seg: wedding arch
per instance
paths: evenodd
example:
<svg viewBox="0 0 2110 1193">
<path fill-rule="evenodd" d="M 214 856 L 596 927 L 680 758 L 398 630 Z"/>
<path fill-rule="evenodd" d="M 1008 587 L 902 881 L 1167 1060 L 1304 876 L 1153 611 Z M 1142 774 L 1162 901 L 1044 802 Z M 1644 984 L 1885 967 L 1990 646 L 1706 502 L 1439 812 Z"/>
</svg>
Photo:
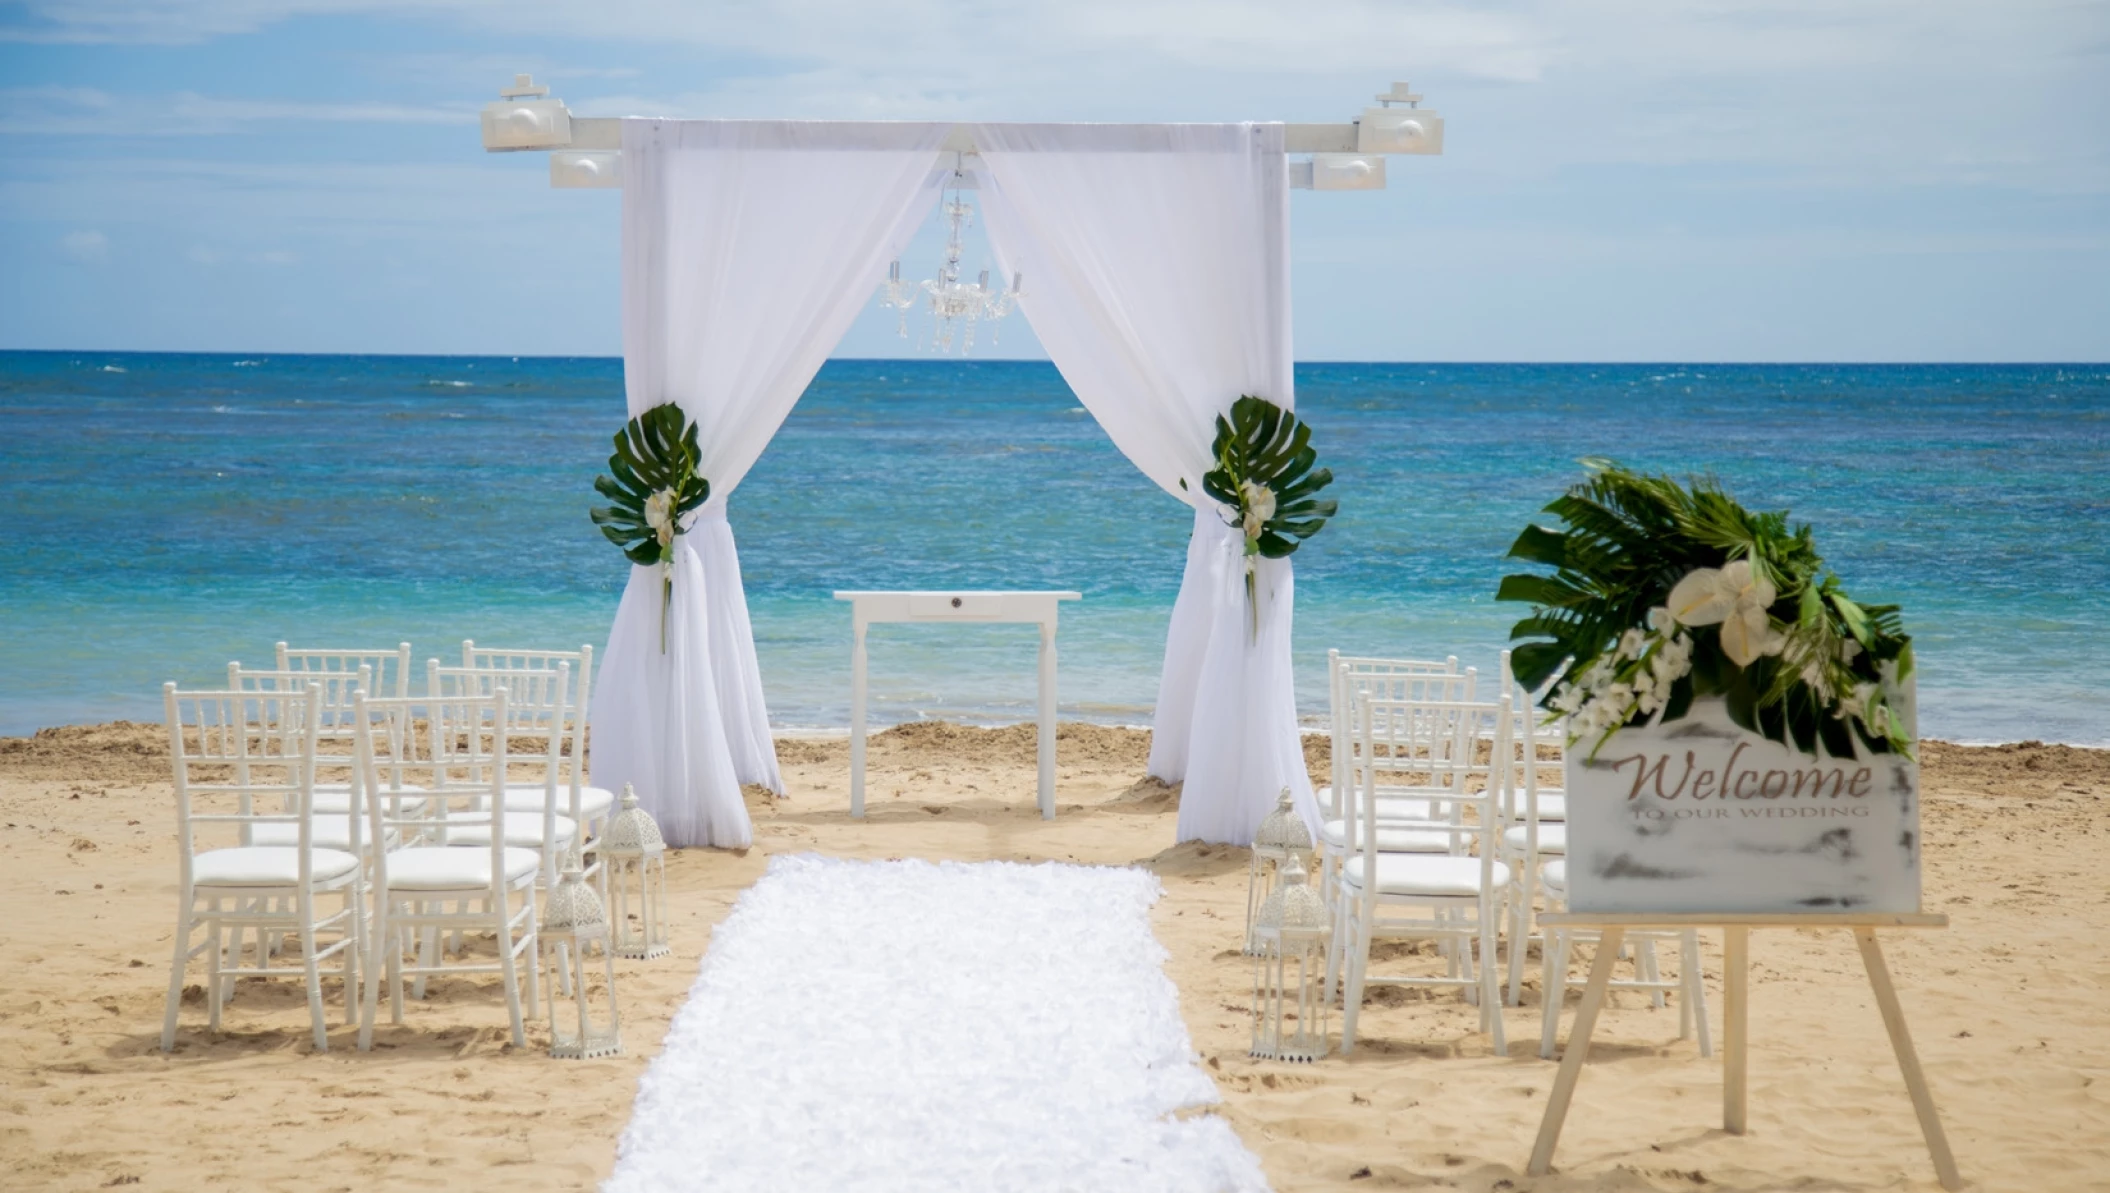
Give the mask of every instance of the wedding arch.
<svg viewBox="0 0 2110 1193">
<path fill-rule="evenodd" d="M 696 424 L 710 496 L 676 541 L 663 651 L 660 568 L 634 566 L 609 636 L 591 712 L 593 782 L 611 789 L 632 782 L 674 844 L 742 846 L 751 840 L 741 784 L 782 790 L 727 502 L 956 172 L 972 177 L 1001 275 L 1028 278 L 1018 305 L 1066 382 L 1122 453 L 1167 493 L 1193 508 L 1194 527 L 1171 620 L 1155 713 L 1149 773 L 1183 786 L 1178 838 L 1244 844 L 1286 785 L 1308 818 L 1316 813 L 1296 723 L 1290 652 L 1295 578 L 1288 558 L 1258 561 L 1254 615 L 1248 619 L 1242 535 L 1202 489 L 1216 417 L 1248 393 L 1293 411 L 1287 191 L 1382 187 L 1384 152 L 1441 152 L 1441 118 L 1414 107 L 1403 83 L 1355 124 L 1045 124 L 652 119 L 577 120 L 523 76 L 483 116 L 488 149 L 553 149 L 552 178 L 560 185 L 620 185 L 624 369 L 629 415 L 672 401 Z"/>
</svg>

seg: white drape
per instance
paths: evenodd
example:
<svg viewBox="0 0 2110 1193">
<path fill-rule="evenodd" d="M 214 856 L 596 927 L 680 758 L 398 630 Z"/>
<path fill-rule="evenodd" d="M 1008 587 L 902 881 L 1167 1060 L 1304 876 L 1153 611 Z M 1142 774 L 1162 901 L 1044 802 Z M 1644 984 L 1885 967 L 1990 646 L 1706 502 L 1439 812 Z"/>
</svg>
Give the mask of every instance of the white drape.
<svg viewBox="0 0 2110 1193">
<path fill-rule="evenodd" d="M 667 614 L 666 653 L 660 652 L 660 569 L 634 567 L 611 630 L 592 709 L 592 778 L 611 790 L 629 781 L 673 845 L 745 846 L 752 835 L 739 787 L 745 781 L 781 789 L 726 502 L 870 295 L 874 283 L 937 198 L 936 153 L 949 124 L 632 120 L 623 122 L 623 318 L 627 404 L 631 415 L 673 400 L 698 424 L 702 468 L 713 495 L 675 545 L 674 600 Z"/>
<path fill-rule="evenodd" d="M 1297 731 L 1290 659 L 1293 577 L 1288 560 L 1260 562 L 1257 635 L 1248 620 L 1241 536 L 1226 525 L 1229 514 L 1201 492 L 1217 415 L 1246 393 L 1293 409 L 1287 234 L 1287 185 L 1282 125 L 988 125 L 971 130 L 981 157 L 986 228 L 1006 273 L 1023 273 L 1021 308 L 1066 381 L 1124 454 L 1164 489 L 1195 507 L 1195 529 L 1171 623 L 1154 724 L 1150 773 L 1183 784 L 1178 837 L 1245 845 L 1285 785 L 1310 821 L 1316 814 Z"/>
</svg>

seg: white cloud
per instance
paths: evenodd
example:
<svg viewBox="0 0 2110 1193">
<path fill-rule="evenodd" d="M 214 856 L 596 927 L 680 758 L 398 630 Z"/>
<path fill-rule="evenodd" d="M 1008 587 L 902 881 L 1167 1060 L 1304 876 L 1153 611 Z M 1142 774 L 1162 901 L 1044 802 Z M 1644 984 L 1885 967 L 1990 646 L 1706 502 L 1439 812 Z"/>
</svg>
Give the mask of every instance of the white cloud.
<svg viewBox="0 0 2110 1193">
<path fill-rule="evenodd" d="M 0 88 L 0 122 L 15 135 L 118 136 L 224 135 L 266 122 L 386 124 L 451 124 L 465 127 L 474 123 L 477 115 L 467 104 L 456 108 L 375 103 L 328 103 L 266 99 L 222 99 L 182 91 L 166 96 L 119 95 L 93 88 L 57 86 Z"/>
<path fill-rule="evenodd" d="M 109 260 L 109 241 L 103 232 L 92 230 L 81 230 L 67 233 L 60 240 L 60 248 L 72 260 L 86 264 L 102 264 Z"/>
</svg>

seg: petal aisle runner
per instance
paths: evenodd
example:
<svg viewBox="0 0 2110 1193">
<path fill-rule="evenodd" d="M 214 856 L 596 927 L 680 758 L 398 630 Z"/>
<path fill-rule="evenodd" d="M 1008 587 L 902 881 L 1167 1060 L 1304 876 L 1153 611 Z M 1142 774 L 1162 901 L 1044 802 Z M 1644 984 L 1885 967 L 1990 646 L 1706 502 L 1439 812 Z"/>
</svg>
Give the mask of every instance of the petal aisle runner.
<svg viewBox="0 0 2110 1193">
<path fill-rule="evenodd" d="M 911 1190 L 920 1193 L 1055 1190 L 1247 1191 L 1267 1189 L 1258 1162 L 1220 1117 L 1174 1118 L 1173 1111 L 1218 1102 L 1216 1087 L 1198 1066 L 1147 914 L 1162 891 L 1156 876 L 1134 869 L 1004 863 L 852 862 L 804 855 L 777 858 L 717 929 L 689 999 L 643 1079 L 609 1192 Z"/>
</svg>

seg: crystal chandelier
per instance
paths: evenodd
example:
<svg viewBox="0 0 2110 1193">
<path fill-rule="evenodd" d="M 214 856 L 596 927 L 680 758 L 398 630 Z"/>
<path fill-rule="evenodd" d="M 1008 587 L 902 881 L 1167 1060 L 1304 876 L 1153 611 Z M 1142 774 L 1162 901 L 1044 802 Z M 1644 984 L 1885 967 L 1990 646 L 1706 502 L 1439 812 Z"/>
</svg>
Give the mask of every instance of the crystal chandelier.
<svg viewBox="0 0 2110 1193">
<path fill-rule="evenodd" d="M 971 352 L 978 323 L 1001 321 L 1017 304 L 1022 276 L 1015 273 L 1009 289 L 1001 294 L 990 290 L 988 270 L 983 270 L 973 285 L 960 281 L 960 263 L 963 253 L 962 235 L 974 212 L 954 187 L 943 203 L 949 229 L 944 262 L 937 277 L 913 284 L 902 282 L 900 261 L 892 262 L 879 305 L 899 311 L 899 335 L 907 339 L 907 310 L 924 301 L 934 319 L 928 347 L 935 353 L 950 353 L 957 339 L 962 356 Z M 990 343 L 997 343 L 993 330 Z"/>
</svg>

